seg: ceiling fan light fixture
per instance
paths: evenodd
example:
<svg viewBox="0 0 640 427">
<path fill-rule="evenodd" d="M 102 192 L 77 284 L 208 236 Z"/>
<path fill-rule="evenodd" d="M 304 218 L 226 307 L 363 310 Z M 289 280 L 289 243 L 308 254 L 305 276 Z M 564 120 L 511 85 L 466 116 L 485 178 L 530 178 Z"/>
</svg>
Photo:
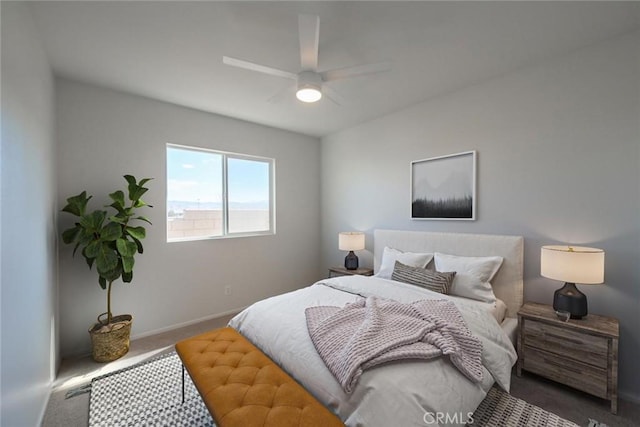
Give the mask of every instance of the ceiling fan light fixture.
<svg viewBox="0 0 640 427">
<path fill-rule="evenodd" d="M 296 94 L 297 99 L 303 102 L 310 103 L 319 101 L 322 97 L 322 93 L 321 88 L 322 84 L 322 80 L 319 74 L 306 70 L 299 73 L 297 79 L 298 82 Z"/>
<path fill-rule="evenodd" d="M 309 103 L 313 103 L 319 101 L 322 97 L 322 92 L 318 88 L 310 86 L 302 87 L 297 89 L 296 95 L 297 99 L 303 102 Z"/>
<path fill-rule="evenodd" d="M 386 62 L 367 64 L 333 69 L 320 72 L 318 70 L 319 26 L 320 21 L 317 15 L 300 14 L 298 20 L 301 72 L 295 73 L 223 55 L 223 63 L 227 65 L 291 80 L 297 82 L 296 93 L 297 100 L 307 103 L 314 103 L 323 98 L 323 89 L 325 97 L 337 105 L 341 105 L 340 96 L 329 86 L 324 85 L 335 80 L 347 79 L 391 70 L 391 64 Z"/>
</svg>

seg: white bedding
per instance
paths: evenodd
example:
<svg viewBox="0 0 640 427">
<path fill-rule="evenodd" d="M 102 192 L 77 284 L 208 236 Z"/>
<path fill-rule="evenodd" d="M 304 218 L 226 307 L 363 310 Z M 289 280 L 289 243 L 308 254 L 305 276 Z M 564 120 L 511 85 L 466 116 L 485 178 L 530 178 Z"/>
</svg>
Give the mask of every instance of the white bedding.
<svg viewBox="0 0 640 427">
<path fill-rule="evenodd" d="M 239 314 L 230 321 L 230 325 L 243 334 L 298 381 L 317 398 L 337 414 L 349 426 L 425 426 L 425 420 L 432 421 L 436 413 L 445 413 L 459 422 L 446 425 L 464 425 L 495 381 L 505 390 L 509 390 L 511 369 L 517 357 L 512 344 L 485 304 L 435 293 L 419 287 L 380 278 L 357 276 L 344 276 L 321 281 L 309 287 L 258 302 Z M 307 307 L 322 305 L 342 306 L 359 298 L 358 294 L 362 296 L 377 296 L 407 303 L 423 299 L 450 299 L 459 308 L 468 327 L 483 343 L 483 381 L 473 384 L 444 357 L 426 361 L 422 360 L 388 364 L 365 371 L 352 394 L 346 394 L 320 358 L 308 334 L 304 312 Z"/>
</svg>

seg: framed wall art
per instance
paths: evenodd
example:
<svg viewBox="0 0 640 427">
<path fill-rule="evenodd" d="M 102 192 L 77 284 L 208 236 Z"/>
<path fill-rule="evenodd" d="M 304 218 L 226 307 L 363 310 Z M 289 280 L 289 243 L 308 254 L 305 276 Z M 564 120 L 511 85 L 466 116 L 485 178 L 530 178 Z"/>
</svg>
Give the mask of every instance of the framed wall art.
<svg viewBox="0 0 640 427">
<path fill-rule="evenodd" d="M 421 160 L 411 162 L 411 218 L 417 220 L 475 220 L 476 206 L 476 151 L 469 151 L 460 153 Z"/>
</svg>

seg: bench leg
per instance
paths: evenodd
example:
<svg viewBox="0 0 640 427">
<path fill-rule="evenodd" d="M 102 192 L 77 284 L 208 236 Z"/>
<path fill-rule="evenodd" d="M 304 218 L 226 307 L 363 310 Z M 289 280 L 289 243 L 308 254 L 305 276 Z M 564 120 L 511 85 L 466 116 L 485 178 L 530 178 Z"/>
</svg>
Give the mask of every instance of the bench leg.
<svg viewBox="0 0 640 427">
<path fill-rule="evenodd" d="M 185 368 L 183 364 L 182 365 L 182 404 L 184 404 L 185 400 Z"/>
</svg>

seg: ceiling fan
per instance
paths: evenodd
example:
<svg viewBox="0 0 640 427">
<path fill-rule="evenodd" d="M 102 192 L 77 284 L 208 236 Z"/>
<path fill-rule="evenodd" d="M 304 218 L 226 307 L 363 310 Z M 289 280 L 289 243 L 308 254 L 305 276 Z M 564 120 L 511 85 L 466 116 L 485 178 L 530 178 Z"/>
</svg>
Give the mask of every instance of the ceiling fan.
<svg viewBox="0 0 640 427">
<path fill-rule="evenodd" d="M 297 73 L 282 70 L 227 56 L 223 56 L 223 63 L 228 65 L 289 79 L 296 82 L 296 97 L 301 101 L 309 103 L 319 101 L 325 95 L 339 106 L 342 98 L 334 91 L 325 84 L 340 79 L 350 78 L 388 71 L 392 68 L 390 62 L 381 62 L 324 71 L 318 71 L 319 21 L 319 17 L 315 15 L 299 15 L 298 23 L 301 64 L 301 71 Z"/>
</svg>

